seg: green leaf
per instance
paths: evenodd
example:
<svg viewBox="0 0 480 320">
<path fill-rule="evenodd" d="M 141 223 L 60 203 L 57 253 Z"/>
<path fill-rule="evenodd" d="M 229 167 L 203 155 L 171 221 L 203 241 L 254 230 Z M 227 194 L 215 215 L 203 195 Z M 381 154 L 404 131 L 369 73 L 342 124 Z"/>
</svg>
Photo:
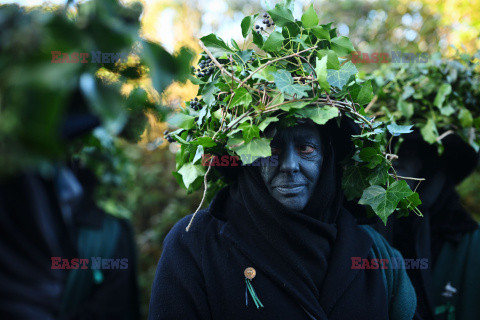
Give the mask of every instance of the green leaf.
<svg viewBox="0 0 480 320">
<path fill-rule="evenodd" d="M 203 101 L 208 105 L 206 106 L 212 106 L 215 102 L 215 94 L 219 92 L 221 90 L 216 86 L 217 80 L 207 83 L 201 92 Z"/>
<path fill-rule="evenodd" d="M 234 53 L 234 51 L 228 47 L 226 43 L 221 39 L 214 34 L 210 34 L 200 39 L 203 43 L 210 51 L 214 57 L 220 57 L 226 54 L 228 55 Z"/>
<path fill-rule="evenodd" d="M 307 102 L 303 101 L 293 101 L 288 103 L 287 103 L 278 107 L 280 109 L 286 111 L 288 111 L 296 109 L 301 109 L 308 105 L 309 104 L 308 100 Z"/>
<path fill-rule="evenodd" d="M 437 94 L 434 100 L 434 105 L 440 109 L 441 109 L 445 100 L 446 96 L 447 96 L 452 92 L 452 88 L 450 84 L 444 83 L 442 83 L 442 84 L 438 90 Z"/>
<path fill-rule="evenodd" d="M 406 197 L 407 200 L 411 202 L 409 206 L 412 207 L 416 207 L 422 204 L 422 201 L 421 201 L 418 193 L 416 191 L 409 196 Z"/>
<path fill-rule="evenodd" d="M 429 118 L 424 126 L 420 130 L 423 137 L 425 141 L 431 144 L 435 143 L 438 136 L 438 132 L 436 127 L 435 122 L 432 118 Z"/>
<path fill-rule="evenodd" d="M 464 128 L 471 127 L 473 124 L 473 117 L 471 113 L 468 109 L 464 108 L 462 108 L 459 113 L 459 117 L 460 123 Z"/>
<path fill-rule="evenodd" d="M 192 162 L 194 164 L 199 160 L 200 160 L 204 153 L 204 150 L 203 145 L 198 145 L 200 146 L 197 146 L 196 152 Z"/>
<path fill-rule="evenodd" d="M 262 48 L 264 43 L 264 41 L 263 36 L 255 31 L 253 32 L 252 33 L 253 42 L 258 48 Z"/>
<path fill-rule="evenodd" d="M 290 22 L 294 22 L 294 18 L 292 13 L 289 9 L 284 6 L 280 4 L 276 4 L 275 8 L 267 11 L 277 26 L 282 27 L 287 23 Z"/>
<path fill-rule="evenodd" d="M 412 128 L 414 126 L 412 125 L 398 125 L 394 123 L 393 124 L 389 124 L 387 127 L 388 131 L 394 136 L 398 136 L 401 134 L 405 134 L 413 132 Z"/>
<path fill-rule="evenodd" d="M 233 148 L 233 149 L 237 154 L 241 158 L 242 164 L 249 164 L 256 160 L 256 158 L 261 157 L 266 157 L 271 156 L 270 138 L 255 138 L 249 142 L 240 145 L 240 146 Z"/>
<path fill-rule="evenodd" d="M 368 175 L 368 170 L 359 166 L 350 166 L 344 171 L 342 181 L 342 187 L 345 193 L 345 197 L 349 200 L 360 197 L 362 194 L 363 190 L 369 186 L 366 179 Z"/>
<path fill-rule="evenodd" d="M 355 51 L 354 47 L 349 38 L 344 36 L 339 36 L 341 37 L 336 37 L 332 39 L 331 40 L 331 47 L 334 52 L 340 57 L 346 56 L 347 55 L 353 51 Z"/>
<path fill-rule="evenodd" d="M 339 87 L 337 88 L 342 89 L 344 85 L 346 85 L 351 76 L 356 74 L 359 72 L 358 71 L 354 64 L 350 61 L 348 61 L 348 62 L 341 66 L 342 67 L 338 70 L 332 70 L 328 69 L 327 72 L 327 80 L 330 84 L 332 86 Z"/>
<path fill-rule="evenodd" d="M 406 101 L 402 100 L 398 100 L 397 105 L 397 107 L 405 118 L 408 120 L 413 116 L 414 112 L 414 107 L 412 103 L 407 103 Z"/>
<path fill-rule="evenodd" d="M 183 165 L 178 172 L 182 177 L 183 182 L 187 188 L 199 177 L 203 176 L 204 174 L 204 167 L 200 165 L 196 165 L 190 162 Z"/>
<path fill-rule="evenodd" d="M 350 91 L 353 101 L 363 106 L 364 105 L 369 103 L 372 99 L 374 95 L 371 83 L 371 80 L 368 80 L 368 81 L 362 84 L 357 84 L 353 85 Z"/>
<path fill-rule="evenodd" d="M 180 128 L 186 129 L 186 130 L 190 129 L 194 126 L 195 118 L 191 116 L 181 113 L 175 113 L 167 118 L 167 122 L 173 126 Z"/>
<path fill-rule="evenodd" d="M 283 42 L 285 38 L 283 36 L 280 32 L 276 31 L 275 31 L 270 34 L 270 35 L 265 42 L 262 48 L 264 51 L 273 52 L 279 51 L 282 47 Z"/>
<path fill-rule="evenodd" d="M 340 65 L 338 57 L 336 53 L 332 50 L 318 50 L 317 56 L 320 57 L 328 56 L 327 57 L 327 69 L 331 69 L 338 70 L 340 69 Z"/>
<path fill-rule="evenodd" d="M 311 28 L 312 33 L 319 39 L 322 39 L 330 41 L 331 39 L 329 30 L 328 30 L 321 26 L 316 26 Z"/>
<path fill-rule="evenodd" d="M 311 4 L 311 5 L 307 11 L 302 15 L 301 20 L 304 28 L 310 28 L 318 25 L 319 21 L 319 19 L 314 9 L 313 4 Z"/>
<path fill-rule="evenodd" d="M 404 198 L 413 194 L 413 192 L 404 180 L 399 180 L 390 185 L 386 190 L 383 187 L 376 185 L 371 186 L 365 189 L 358 204 L 369 205 L 382 220 L 386 224 L 388 218 L 394 211 L 400 201 Z"/>
<path fill-rule="evenodd" d="M 255 23 L 256 17 L 257 19 L 258 14 L 256 14 L 254 15 L 245 17 L 242 21 L 241 23 L 242 33 L 243 37 L 246 38 L 253 28 Z"/>
<path fill-rule="evenodd" d="M 234 52 L 236 53 L 233 55 L 233 59 L 239 64 L 242 65 L 242 64 L 246 64 L 248 60 L 250 60 L 252 57 L 253 50 L 250 49 L 248 50 Z"/>
<path fill-rule="evenodd" d="M 384 158 L 383 157 L 382 162 L 382 163 L 373 169 L 370 174 L 369 174 L 367 179 L 371 186 L 372 185 L 382 185 L 386 184 L 388 178 L 389 178 L 388 174 L 389 166 Z"/>
<path fill-rule="evenodd" d="M 403 92 L 401 96 L 401 99 L 405 100 L 407 99 L 415 93 L 415 91 L 413 87 L 407 85 L 403 88 Z"/>
<path fill-rule="evenodd" d="M 231 102 L 230 107 L 231 108 L 238 106 L 238 105 L 249 106 L 252 101 L 252 97 L 246 88 L 241 87 L 235 90 L 234 91 L 234 95 Z"/>
<path fill-rule="evenodd" d="M 295 41 L 295 37 L 300 33 L 300 28 L 297 23 L 291 22 L 287 23 L 285 25 L 282 29 L 282 35 L 286 38 L 290 38 Z"/>
<path fill-rule="evenodd" d="M 375 167 L 381 163 L 382 163 L 383 159 L 384 159 L 382 155 L 378 153 L 376 149 L 372 147 L 368 147 L 362 149 L 359 154 L 360 159 L 368 163 L 367 167 L 371 169 L 375 168 Z"/>
<path fill-rule="evenodd" d="M 270 123 L 279 121 L 279 118 L 275 117 L 267 117 L 266 119 L 261 122 L 258 126 L 258 128 L 261 130 L 259 131 L 264 131 Z"/>
<path fill-rule="evenodd" d="M 193 139 L 190 143 L 197 146 L 201 145 L 206 148 L 208 148 L 216 146 L 216 144 L 212 137 L 205 136 L 203 137 L 199 137 L 194 140 Z"/>
<path fill-rule="evenodd" d="M 286 95 L 290 96 L 290 98 L 295 98 L 293 97 L 299 98 L 306 97 L 309 95 L 304 91 L 310 90 L 310 87 L 304 85 L 294 84 L 294 81 L 291 75 L 288 71 L 282 69 L 273 74 L 275 83 L 277 87 L 280 91 Z"/>
<path fill-rule="evenodd" d="M 299 110 L 295 112 L 295 116 L 299 117 L 308 118 L 318 124 L 322 125 L 326 123 L 331 119 L 336 117 L 339 115 L 339 111 L 336 107 L 326 106 L 316 106 L 312 107 L 307 107 Z"/>
<path fill-rule="evenodd" d="M 244 122 L 237 128 L 241 130 L 242 130 L 243 137 L 246 143 L 250 142 L 253 138 L 258 137 L 259 137 L 259 127 L 258 127 L 254 125 L 249 122 Z"/>
<path fill-rule="evenodd" d="M 326 54 L 324 57 L 320 59 L 316 58 L 316 65 L 315 70 L 317 77 L 318 82 L 322 89 L 326 90 L 329 94 L 330 92 L 330 85 L 328 81 L 327 80 L 327 62 L 328 58 Z"/>
<path fill-rule="evenodd" d="M 274 74 L 277 70 L 277 68 L 273 66 L 270 65 L 253 74 L 252 78 L 255 79 L 263 80 L 268 81 L 274 81 L 274 79 L 273 72 Z M 251 69 L 252 71 L 258 69 L 252 66 Z"/>
</svg>

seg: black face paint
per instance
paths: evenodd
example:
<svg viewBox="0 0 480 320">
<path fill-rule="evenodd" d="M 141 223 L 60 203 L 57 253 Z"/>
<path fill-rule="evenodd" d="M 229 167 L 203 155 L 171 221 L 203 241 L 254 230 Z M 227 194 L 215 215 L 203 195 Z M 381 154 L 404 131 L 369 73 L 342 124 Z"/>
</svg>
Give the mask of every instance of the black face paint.
<svg viewBox="0 0 480 320">
<path fill-rule="evenodd" d="M 274 166 L 272 165 L 260 167 L 260 172 L 268 190 L 272 197 L 281 203 L 290 210 L 300 211 L 304 209 L 311 196 L 320 176 L 323 159 L 322 143 L 320 134 L 316 126 L 309 124 L 296 125 L 296 126 L 279 129 L 271 141 L 272 155 L 278 155 L 278 165 Z"/>
</svg>

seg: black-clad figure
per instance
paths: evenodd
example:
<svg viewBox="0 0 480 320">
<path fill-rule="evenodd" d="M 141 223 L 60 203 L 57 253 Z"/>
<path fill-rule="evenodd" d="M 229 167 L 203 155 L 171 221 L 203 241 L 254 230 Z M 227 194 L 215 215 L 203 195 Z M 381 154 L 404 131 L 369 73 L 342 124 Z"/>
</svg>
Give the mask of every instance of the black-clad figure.
<svg viewBox="0 0 480 320">
<path fill-rule="evenodd" d="M 377 228 L 406 259 L 428 260 L 428 268 L 408 267 L 408 273 L 416 290 L 418 301 L 418 311 L 424 319 L 480 319 L 480 227 L 462 206 L 455 186 L 467 177 L 477 165 L 478 154 L 456 134 L 447 135 L 443 140 L 444 150 L 442 156 L 438 154 L 436 146 L 430 145 L 423 140 L 419 132 L 405 135 L 405 140 L 400 147 L 399 158 L 395 164 L 400 175 L 405 176 L 426 178 L 417 188 L 423 202 L 420 208 L 424 216 L 423 218 L 415 215 L 398 219 L 393 217 L 388 221 L 387 228 L 381 226 Z M 411 180 L 411 186 L 415 187 L 416 182 Z"/>
<path fill-rule="evenodd" d="M 340 162 L 351 149 L 347 121 L 339 129 L 335 121 L 320 127 L 310 121 L 301 121 L 294 126 L 284 127 L 274 125 L 267 129 L 271 137 L 272 156 L 279 156 L 277 165 L 271 164 L 231 167 L 226 175 L 233 178 L 233 182 L 218 192 L 208 208 L 198 212 L 190 229 L 185 231 L 192 216 L 188 216 L 176 224 L 166 238 L 153 285 L 148 319 L 162 320 L 189 319 L 276 319 L 413 319 L 416 307 L 415 293 L 404 269 L 362 269 L 352 263 L 353 259 L 390 259 L 402 257 L 378 233 L 368 226 L 358 227 L 354 218 L 344 207 L 340 179 L 342 175 Z"/>
</svg>

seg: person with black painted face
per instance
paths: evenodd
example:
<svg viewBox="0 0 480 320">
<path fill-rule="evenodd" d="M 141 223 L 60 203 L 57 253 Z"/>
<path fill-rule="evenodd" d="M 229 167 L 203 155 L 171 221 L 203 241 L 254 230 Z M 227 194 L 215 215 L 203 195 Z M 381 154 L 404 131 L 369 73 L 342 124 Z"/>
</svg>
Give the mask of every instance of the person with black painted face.
<svg viewBox="0 0 480 320">
<path fill-rule="evenodd" d="M 244 166 L 220 169 L 234 182 L 218 192 L 208 208 L 198 212 L 191 228 L 187 233 L 185 229 L 190 220 L 190 215 L 178 222 L 166 237 L 163 252 L 157 268 L 150 302 L 149 319 L 373 319 L 413 319 L 416 307 L 416 297 L 411 283 L 403 269 L 374 268 L 370 269 L 352 268 L 352 258 L 367 259 L 394 259 L 402 256 L 371 228 L 358 226 L 354 218 L 343 206 L 343 194 L 341 190 L 341 161 L 351 150 L 347 121 L 339 128 L 334 122 L 319 126 L 303 118 L 294 126 L 271 125 L 265 132 L 272 138 L 271 143 L 272 155 L 278 156 L 278 165 Z"/>
</svg>

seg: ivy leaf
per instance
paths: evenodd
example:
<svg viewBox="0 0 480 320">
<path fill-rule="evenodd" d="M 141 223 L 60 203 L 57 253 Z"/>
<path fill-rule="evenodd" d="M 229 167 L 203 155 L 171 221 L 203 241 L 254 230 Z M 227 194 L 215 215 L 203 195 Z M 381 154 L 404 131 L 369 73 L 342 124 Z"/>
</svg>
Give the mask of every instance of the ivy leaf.
<svg viewBox="0 0 480 320">
<path fill-rule="evenodd" d="M 181 113 L 176 113 L 172 115 L 167 119 L 167 122 L 173 126 L 180 128 L 186 129 L 186 130 L 190 129 L 194 126 L 195 120 L 195 118 L 191 116 Z"/>
<path fill-rule="evenodd" d="M 236 53 L 233 55 L 233 59 L 239 64 L 242 65 L 248 63 L 246 62 L 252 58 L 252 56 L 253 50 L 250 49 L 248 50 L 234 52 Z"/>
<path fill-rule="evenodd" d="M 274 79 L 273 72 L 274 74 L 277 70 L 277 68 L 273 66 L 270 65 L 253 74 L 252 78 L 255 79 L 263 80 L 268 81 L 274 81 Z M 251 69 L 252 71 L 258 69 L 252 66 Z"/>
<path fill-rule="evenodd" d="M 315 106 L 313 107 L 307 107 L 296 111 L 295 116 L 299 117 L 308 118 L 318 124 L 322 125 L 326 123 L 331 119 L 336 117 L 339 115 L 339 111 L 336 107 L 328 106 Z"/>
<path fill-rule="evenodd" d="M 217 93 L 221 90 L 216 86 L 217 80 L 214 81 L 209 83 L 202 89 L 202 97 L 203 101 L 208 105 L 206 106 L 211 106 L 214 104 L 215 100 L 215 93 Z"/>
<path fill-rule="evenodd" d="M 255 23 L 256 17 L 257 19 L 258 14 L 256 14 L 254 15 L 245 17 L 242 21 L 241 23 L 242 33 L 243 37 L 246 38 L 253 28 Z"/>
<path fill-rule="evenodd" d="M 270 35 L 265 42 L 262 48 L 264 51 L 273 52 L 279 51 L 282 47 L 284 39 L 285 39 L 281 33 L 277 31 L 273 31 Z"/>
<path fill-rule="evenodd" d="M 305 92 L 311 88 L 304 85 L 294 84 L 294 81 L 291 75 L 288 71 L 282 69 L 273 74 L 275 83 L 277 87 L 280 91 L 286 95 L 290 96 L 292 98 L 296 97 L 297 98 L 307 97 L 309 95 Z"/>
<path fill-rule="evenodd" d="M 394 136 L 398 136 L 401 134 L 405 134 L 410 133 L 414 130 L 410 129 L 414 126 L 412 125 L 398 125 L 394 123 L 393 124 L 389 124 L 387 127 L 388 131 Z"/>
<path fill-rule="evenodd" d="M 438 90 L 437 94 L 434 100 L 434 105 L 440 109 L 442 109 L 442 107 L 446 97 L 447 96 L 452 92 L 452 88 L 450 84 L 444 83 L 442 83 L 442 84 Z"/>
<path fill-rule="evenodd" d="M 354 64 L 350 61 L 348 61 L 348 62 L 341 66 L 342 67 L 338 70 L 332 70 L 328 69 L 327 72 L 327 81 L 331 84 L 329 85 L 334 86 L 340 89 L 342 89 L 345 84 L 347 84 L 347 83 L 351 76 L 356 74 L 359 72 L 358 71 Z"/>
<path fill-rule="evenodd" d="M 411 206 L 416 207 L 422 204 L 422 201 L 421 201 L 418 193 L 416 191 L 409 196 L 405 198 L 412 203 L 408 206 Z"/>
<path fill-rule="evenodd" d="M 359 166 L 352 166 L 347 167 L 344 171 L 342 181 L 342 187 L 345 193 L 345 197 L 349 200 L 360 197 L 362 195 L 362 191 L 370 185 L 367 182 L 368 171 L 364 168 Z"/>
<path fill-rule="evenodd" d="M 359 204 L 370 205 L 377 215 L 381 218 L 385 225 L 389 216 L 393 213 L 400 201 L 404 198 L 413 194 L 413 192 L 404 180 L 399 180 L 390 185 L 387 189 L 377 185 L 371 186 L 365 189 L 359 202 Z"/>
<path fill-rule="evenodd" d="M 198 145 L 200 146 L 197 146 L 196 152 L 192 162 L 194 164 L 199 160 L 200 160 L 204 153 L 204 150 L 203 145 Z"/>
<path fill-rule="evenodd" d="M 408 120 L 413 116 L 414 112 L 414 107 L 412 103 L 407 103 L 406 101 L 402 100 L 398 100 L 397 105 L 397 107 L 405 118 Z"/>
<path fill-rule="evenodd" d="M 375 167 L 381 163 L 382 163 L 383 159 L 384 159 L 382 155 L 378 153 L 376 149 L 372 147 L 368 147 L 362 149 L 359 154 L 360 159 L 368 163 L 367 167 L 371 169 L 375 168 Z"/>
<path fill-rule="evenodd" d="M 469 127 L 471 127 L 473 123 L 473 117 L 471 113 L 468 109 L 464 108 L 462 108 L 459 113 L 459 117 L 460 123 L 464 128 Z"/>
<path fill-rule="evenodd" d="M 211 52 L 214 57 L 220 57 L 226 54 L 230 54 L 234 53 L 234 51 L 228 47 L 228 45 L 221 39 L 214 34 L 210 34 L 200 39 L 203 43 Z"/>
<path fill-rule="evenodd" d="M 353 101 L 361 105 L 364 105 L 370 102 L 374 96 L 372 87 L 371 83 L 371 79 L 361 85 L 357 84 L 353 85 L 350 91 Z"/>
<path fill-rule="evenodd" d="M 249 142 L 240 145 L 240 146 L 233 148 L 233 149 L 241 159 L 242 164 L 249 164 L 256 160 L 256 158 L 261 157 L 267 157 L 271 156 L 270 138 L 255 138 Z"/>
<path fill-rule="evenodd" d="M 309 103 L 310 102 L 300 101 L 293 101 L 277 107 L 280 109 L 288 112 L 289 111 L 295 109 L 301 109 L 308 105 Z"/>
<path fill-rule="evenodd" d="M 238 126 L 238 129 L 242 130 L 243 137 L 246 143 L 250 142 L 253 138 L 258 137 L 259 137 L 259 131 L 260 131 L 258 126 L 254 125 L 249 122 L 243 122 L 242 124 Z"/>
<path fill-rule="evenodd" d="M 301 20 L 304 28 L 310 28 L 318 25 L 319 21 L 319 19 L 313 7 L 313 4 L 311 4 L 311 5 L 307 11 L 302 15 Z"/>
<path fill-rule="evenodd" d="M 207 137 L 200 137 L 196 139 L 191 141 L 190 143 L 197 146 L 201 145 L 206 148 L 208 148 L 216 146 L 216 144 L 214 140 L 210 137 L 206 136 Z"/>
<path fill-rule="evenodd" d="M 341 37 L 336 37 L 332 39 L 331 40 L 331 47 L 334 52 L 340 57 L 346 56 L 346 55 L 355 50 L 349 38 L 344 36 L 339 36 Z"/>
<path fill-rule="evenodd" d="M 253 43 L 259 48 L 262 48 L 264 43 L 264 41 L 263 37 L 260 33 L 254 32 L 252 32 Z"/>
<path fill-rule="evenodd" d="M 388 172 L 389 166 L 384 158 L 383 157 L 381 164 L 372 170 L 367 179 L 371 186 L 372 185 L 384 185 L 387 181 L 388 177 L 389 179 Z"/>
<path fill-rule="evenodd" d="M 415 93 L 415 91 L 413 87 L 407 85 L 403 88 L 403 92 L 401 96 L 401 99 L 405 100 L 407 99 Z"/>
<path fill-rule="evenodd" d="M 326 29 L 322 26 L 315 26 L 311 28 L 312 33 L 319 39 L 323 40 L 327 40 L 329 41 L 331 40 L 330 35 L 330 31 Z"/>
<path fill-rule="evenodd" d="M 248 106 L 252 101 L 252 97 L 246 88 L 242 87 L 235 90 L 234 91 L 235 94 L 232 99 L 230 107 L 231 108 L 241 105 Z"/>
<path fill-rule="evenodd" d="M 186 188 L 188 189 L 191 184 L 199 177 L 200 177 L 204 175 L 204 167 L 200 165 L 196 165 L 191 162 L 188 162 L 183 165 L 178 172 L 182 177 L 183 183 L 184 183 Z"/>
<path fill-rule="evenodd" d="M 259 131 L 264 131 L 270 123 L 279 121 L 279 118 L 275 117 L 268 117 L 258 125 L 258 128 L 261 130 Z"/>
<path fill-rule="evenodd" d="M 280 4 L 276 4 L 275 8 L 267 11 L 277 26 L 282 27 L 289 22 L 295 22 L 294 19 L 292 12 L 287 8 Z"/>
<path fill-rule="evenodd" d="M 438 136 L 438 132 L 436 127 L 435 122 L 432 118 L 429 118 L 426 123 L 420 130 L 423 137 L 425 141 L 431 144 L 435 143 Z"/>
<path fill-rule="evenodd" d="M 317 53 L 318 56 L 324 58 L 322 57 L 327 56 L 327 69 L 331 69 L 338 70 L 340 69 L 340 65 L 338 57 L 336 53 L 332 50 L 327 50 L 323 49 L 325 50 L 318 50 Z"/>
<path fill-rule="evenodd" d="M 327 62 L 328 58 L 326 54 L 324 57 L 320 59 L 316 58 L 316 65 L 315 70 L 317 77 L 318 83 L 320 84 L 321 88 L 325 90 L 329 93 L 330 93 L 330 85 L 328 81 L 327 80 Z"/>
</svg>

